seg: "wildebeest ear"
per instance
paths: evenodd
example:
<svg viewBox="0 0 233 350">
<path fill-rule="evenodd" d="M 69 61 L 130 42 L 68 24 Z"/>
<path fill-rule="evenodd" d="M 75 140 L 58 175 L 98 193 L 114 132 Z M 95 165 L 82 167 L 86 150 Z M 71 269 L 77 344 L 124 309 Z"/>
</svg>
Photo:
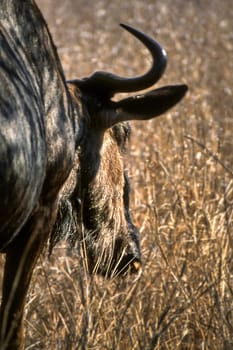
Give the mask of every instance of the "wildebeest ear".
<svg viewBox="0 0 233 350">
<path fill-rule="evenodd" d="M 131 97 L 121 100 L 115 104 L 115 109 L 118 111 L 117 122 L 125 121 L 130 120 L 144 120 L 151 119 L 160 115 L 165 112 L 179 102 L 184 96 L 188 89 L 187 85 L 173 85 L 169 86 L 165 86 L 140 95 L 131 96 Z"/>
</svg>

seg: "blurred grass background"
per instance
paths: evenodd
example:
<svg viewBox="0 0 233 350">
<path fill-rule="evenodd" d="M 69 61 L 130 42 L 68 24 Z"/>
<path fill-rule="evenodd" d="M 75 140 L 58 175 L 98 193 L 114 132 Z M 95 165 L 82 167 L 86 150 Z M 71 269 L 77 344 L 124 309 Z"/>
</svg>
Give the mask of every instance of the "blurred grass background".
<svg viewBox="0 0 233 350">
<path fill-rule="evenodd" d="M 59 350 L 96 349 L 116 350 L 189 349 L 221 349 L 228 350 L 233 348 L 233 145 L 232 137 L 233 127 L 233 9 L 231 0 L 152 0 L 117 1 L 97 0 L 38 0 L 37 2 L 47 21 L 57 47 L 67 79 L 89 75 L 95 70 L 109 70 L 124 76 L 134 76 L 146 70 L 150 63 L 147 51 L 133 38 L 117 25 L 122 22 L 130 24 L 156 38 L 168 52 L 168 66 L 165 74 L 158 85 L 185 83 L 189 85 L 189 93 L 179 105 L 161 117 L 146 123 L 132 122 L 132 138 L 126 160 L 131 180 L 131 208 L 135 223 L 140 230 L 143 259 L 143 272 L 137 278 L 130 276 L 112 281 L 86 275 L 82 260 L 76 251 L 72 251 L 63 243 L 56 247 L 49 262 L 46 255 L 40 259 L 35 271 L 27 306 L 26 325 L 26 349 L 55 349 Z"/>
</svg>

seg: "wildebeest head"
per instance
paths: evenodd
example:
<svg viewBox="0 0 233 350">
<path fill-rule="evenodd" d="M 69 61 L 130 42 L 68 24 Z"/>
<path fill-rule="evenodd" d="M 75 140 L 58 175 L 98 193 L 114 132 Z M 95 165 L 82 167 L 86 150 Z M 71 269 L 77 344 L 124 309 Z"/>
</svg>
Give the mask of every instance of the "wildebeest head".
<svg viewBox="0 0 233 350">
<path fill-rule="evenodd" d="M 139 95 L 129 97 L 116 102 L 111 99 L 117 93 L 138 91 L 152 86 L 162 75 L 166 66 L 166 53 L 158 43 L 143 33 L 129 26 L 121 25 L 140 40 L 151 52 L 153 59 L 153 64 L 149 71 L 142 76 L 128 79 L 105 72 L 97 72 L 86 78 L 73 80 L 68 82 L 68 87 L 76 107 L 80 129 L 75 165 L 61 195 L 58 217 L 52 237 L 52 242 L 67 232 L 73 241 L 79 240 L 84 248 L 88 271 L 100 273 L 109 277 L 129 271 L 136 272 L 140 267 L 140 252 L 138 231 L 132 222 L 129 209 L 129 183 L 123 160 L 123 156 L 129 136 L 130 130 L 127 121 L 135 119 L 146 120 L 158 116 L 177 103 L 184 95 L 187 90 L 187 85 L 167 86 Z"/>
</svg>

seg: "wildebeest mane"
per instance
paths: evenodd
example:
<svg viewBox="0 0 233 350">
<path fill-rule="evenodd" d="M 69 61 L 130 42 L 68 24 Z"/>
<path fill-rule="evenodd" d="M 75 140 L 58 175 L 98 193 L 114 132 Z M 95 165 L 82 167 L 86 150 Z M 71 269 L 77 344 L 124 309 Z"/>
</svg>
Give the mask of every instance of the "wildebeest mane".
<svg viewBox="0 0 233 350">
<path fill-rule="evenodd" d="M 57 216 L 55 224 L 50 237 L 49 244 L 49 255 L 51 255 L 53 249 L 60 241 L 65 240 L 73 247 L 79 242 L 81 242 L 84 238 L 82 234 L 83 230 L 82 225 L 82 207 L 81 198 L 79 198 L 79 168 L 77 168 L 76 172 L 74 171 L 68 179 L 64 190 L 61 195 L 59 202 Z M 130 138 L 131 130 L 129 123 L 124 122 L 116 125 L 112 127 L 110 131 L 113 138 L 116 142 L 122 154 L 126 152 L 127 144 Z"/>
</svg>

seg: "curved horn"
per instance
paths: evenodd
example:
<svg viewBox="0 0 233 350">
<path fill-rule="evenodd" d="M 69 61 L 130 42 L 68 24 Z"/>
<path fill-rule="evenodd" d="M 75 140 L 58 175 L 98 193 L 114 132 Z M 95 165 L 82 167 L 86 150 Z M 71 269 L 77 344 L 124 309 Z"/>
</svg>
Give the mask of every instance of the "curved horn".
<svg viewBox="0 0 233 350">
<path fill-rule="evenodd" d="M 144 33 L 128 25 L 120 24 L 122 27 L 132 34 L 144 44 L 150 52 L 153 60 L 152 65 L 148 72 L 143 75 L 132 78 L 127 78 L 121 77 L 111 73 L 106 72 L 98 71 L 94 73 L 90 76 L 86 78 L 68 81 L 76 85 L 85 93 L 89 94 L 93 94 L 102 98 L 107 99 L 111 98 L 114 94 L 122 92 L 132 92 L 142 90 L 147 88 L 151 86 L 159 80 L 163 73 L 166 67 L 167 60 L 167 56 L 165 50 L 161 47 L 159 43 Z"/>
</svg>

